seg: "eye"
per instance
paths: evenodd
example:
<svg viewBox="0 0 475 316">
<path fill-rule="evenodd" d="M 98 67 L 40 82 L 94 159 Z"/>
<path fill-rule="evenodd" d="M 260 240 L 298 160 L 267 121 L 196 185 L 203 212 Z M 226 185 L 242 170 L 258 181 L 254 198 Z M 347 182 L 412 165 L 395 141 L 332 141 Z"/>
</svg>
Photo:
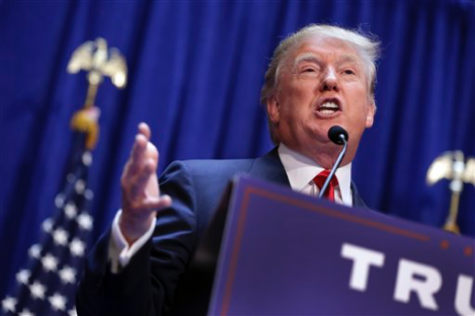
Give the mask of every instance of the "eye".
<svg viewBox="0 0 475 316">
<path fill-rule="evenodd" d="M 302 62 L 297 65 L 295 69 L 295 74 L 302 77 L 303 78 L 317 78 L 321 71 L 320 66 L 312 62 Z"/>
<path fill-rule="evenodd" d="M 315 69 L 310 67 L 305 67 L 307 68 L 303 68 L 301 72 L 304 73 L 309 73 L 316 72 L 316 71 Z"/>
<path fill-rule="evenodd" d="M 319 68 L 313 65 L 303 65 L 303 66 L 299 68 L 299 74 L 303 76 L 310 77 L 314 77 L 318 76 L 319 72 L 320 72 Z"/>
<path fill-rule="evenodd" d="M 346 69 L 342 72 L 345 74 L 349 75 L 353 75 L 356 73 L 351 69 Z"/>
</svg>

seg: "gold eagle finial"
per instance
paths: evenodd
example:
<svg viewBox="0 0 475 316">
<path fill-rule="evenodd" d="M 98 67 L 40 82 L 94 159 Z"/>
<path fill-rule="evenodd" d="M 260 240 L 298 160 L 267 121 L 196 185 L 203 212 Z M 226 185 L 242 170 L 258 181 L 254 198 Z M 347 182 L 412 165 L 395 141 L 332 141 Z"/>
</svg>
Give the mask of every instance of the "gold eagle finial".
<svg viewBox="0 0 475 316">
<path fill-rule="evenodd" d="M 468 158 L 466 162 L 462 151 L 458 150 L 451 152 L 449 151 L 444 153 L 435 159 L 428 169 L 426 180 L 428 185 L 432 185 L 443 179 L 446 179 L 450 181 L 449 187 L 452 193 L 451 200 L 450 211 L 444 226 L 444 229 L 455 233 L 460 233 L 457 221 L 459 202 L 464 183 L 472 183 L 475 187 L 475 158 Z"/>
<path fill-rule="evenodd" d="M 116 87 L 121 89 L 125 87 L 127 83 L 127 68 L 125 59 L 115 47 L 108 50 L 106 39 L 101 38 L 97 38 L 96 41 L 89 41 L 82 44 L 74 51 L 67 67 L 69 73 L 75 74 L 83 70 L 88 72 L 87 77 L 89 85 L 85 102 L 83 109 L 75 113 L 71 122 L 72 129 L 87 134 L 86 145 L 88 149 L 94 148 L 97 142 L 99 131 L 98 120 L 100 112 L 98 108 L 94 106 L 98 88 L 102 82 L 104 76 L 110 77 L 112 82 Z"/>
</svg>

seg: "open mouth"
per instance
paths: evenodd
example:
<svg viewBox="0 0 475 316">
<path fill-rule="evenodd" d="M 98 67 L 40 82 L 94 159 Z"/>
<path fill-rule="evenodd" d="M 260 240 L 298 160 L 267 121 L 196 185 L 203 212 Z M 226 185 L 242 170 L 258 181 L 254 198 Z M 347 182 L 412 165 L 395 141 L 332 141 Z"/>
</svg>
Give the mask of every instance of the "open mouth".
<svg viewBox="0 0 475 316">
<path fill-rule="evenodd" d="M 317 109 L 317 113 L 322 116 L 326 117 L 330 117 L 335 115 L 336 114 L 341 111 L 340 103 L 339 101 L 335 99 L 330 99 L 332 100 L 324 100 Z"/>
</svg>

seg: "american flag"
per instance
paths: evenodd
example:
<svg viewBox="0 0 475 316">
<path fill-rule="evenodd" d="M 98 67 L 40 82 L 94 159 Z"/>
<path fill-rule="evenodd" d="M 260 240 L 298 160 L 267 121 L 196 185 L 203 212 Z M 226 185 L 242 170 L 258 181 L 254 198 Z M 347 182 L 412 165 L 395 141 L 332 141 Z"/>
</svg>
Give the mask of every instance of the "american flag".
<svg viewBox="0 0 475 316">
<path fill-rule="evenodd" d="M 34 316 L 77 315 L 74 304 L 74 300 L 79 274 L 82 270 L 85 258 L 85 249 L 92 227 L 92 219 L 88 212 L 94 193 L 87 186 L 88 170 L 92 160 L 91 152 L 84 146 L 86 134 L 82 133 L 75 133 L 75 145 L 72 151 L 71 161 L 62 186 L 54 201 L 55 209 L 52 217 L 45 220 L 42 224 L 42 237 L 39 243 L 32 245 L 28 251 L 28 264 L 16 274 L 16 287 L 14 292 L 1 301 L 1 312 L 5 315 Z"/>
</svg>

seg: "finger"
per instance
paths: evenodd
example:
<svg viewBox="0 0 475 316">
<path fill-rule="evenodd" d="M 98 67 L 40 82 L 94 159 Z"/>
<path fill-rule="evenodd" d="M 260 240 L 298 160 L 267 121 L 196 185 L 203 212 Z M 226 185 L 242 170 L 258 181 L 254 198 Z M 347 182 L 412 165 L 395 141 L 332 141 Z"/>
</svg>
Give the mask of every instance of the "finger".
<svg viewBox="0 0 475 316">
<path fill-rule="evenodd" d="M 149 141 L 147 144 L 145 153 L 146 157 L 146 158 L 150 158 L 158 162 L 159 154 L 158 150 L 154 144 Z"/>
<path fill-rule="evenodd" d="M 166 195 L 164 195 L 157 198 L 158 197 L 150 197 L 145 200 L 143 204 L 143 207 L 149 210 L 159 211 L 163 209 L 167 208 L 172 204 L 172 200 L 170 196 Z"/>
<path fill-rule="evenodd" d="M 150 140 L 151 136 L 151 131 L 149 125 L 144 122 L 140 122 L 138 126 L 138 132 L 143 135 L 148 139 L 146 140 Z"/>
<path fill-rule="evenodd" d="M 155 162 L 155 164 L 158 164 L 158 157 L 159 153 L 155 146 L 151 142 L 147 142 L 144 147 L 143 143 L 145 139 L 143 135 L 137 134 L 137 141 L 132 150 L 131 157 L 127 163 L 124 169 L 123 175 L 123 179 L 127 181 L 131 181 L 144 167 L 145 164 L 148 159 L 153 159 Z"/>
<path fill-rule="evenodd" d="M 137 178 L 140 173 L 144 168 L 144 163 L 140 164 L 136 163 L 132 163 L 131 159 L 126 164 L 123 171 L 121 178 L 122 187 L 128 191 L 130 191 L 134 184 Z"/>
<path fill-rule="evenodd" d="M 137 134 L 135 138 L 135 141 L 132 149 L 131 156 L 132 163 L 134 164 L 143 162 L 148 144 L 148 140 L 145 136 L 141 134 Z"/>
<path fill-rule="evenodd" d="M 145 151 L 147 146 L 144 135 L 137 135 L 131 151 L 130 156 L 124 168 L 122 175 L 122 179 L 125 181 L 130 181 L 137 173 L 143 166 L 145 154 Z"/>
<path fill-rule="evenodd" d="M 131 183 L 132 178 L 133 180 L 133 175 L 134 175 L 136 171 L 133 170 L 132 164 L 130 160 L 128 160 L 123 170 L 121 178 L 121 183 L 123 188 L 127 187 L 129 183 Z"/>
<path fill-rule="evenodd" d="M 136 176 L 132 183 L 131 191 L 134 196 L 136 196 L 141 192 L 145 192 L 145 188 L 151 175 L 156 171 L 157 164 L 156 163 L 153 159 L 148 159 L 145 163 L 142 169 L 138 171 Z"/>
</svg>

